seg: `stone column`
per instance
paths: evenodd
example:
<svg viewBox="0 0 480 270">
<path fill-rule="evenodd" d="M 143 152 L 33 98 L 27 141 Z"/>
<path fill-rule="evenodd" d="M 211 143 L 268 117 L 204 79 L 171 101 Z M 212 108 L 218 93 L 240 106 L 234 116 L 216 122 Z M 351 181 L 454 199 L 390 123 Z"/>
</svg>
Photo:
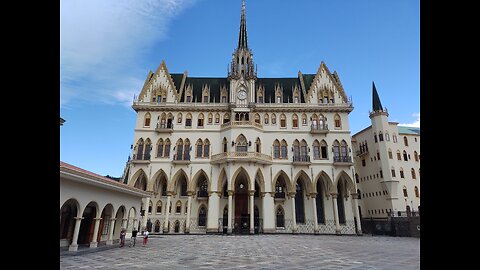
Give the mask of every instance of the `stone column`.
<svg viewBox="0 0 480 270">
<path fill-rule="evenodd" d="M 356 220 L 357 230 L 357 235 L 362 235 L 361 222 L 358 207 L 358 193 L 351 193 L 352 199 L 353 197 L 352 203 L 353 201 L 353 212 Z"/>
<path fill-rule="evenodd" d="M 93 238 L 90 244 L 90 248 L 96 248 L 98 243 L 97 242 L 98 232 L 100 220 L 103 218 L 94 218 L 95 221 L 94 230 Z"/>
<path fill-rule="evenodd" d="M 167 233 L 169 232 L 168 223 L 169 225 L 169 220 L 170 208 L 172 193 L 171 191 L 167 191 L 167 196 L 166 211 L 164 225 L 163 229 L 163 233 Z"/>
<path fill-rule="evenodd" d="M 218 233 L 218 229 L 219 207 L 219 192 L 215 191 L 209 191 L 208 209 L 207 218 L 207 233 Z"/>
<path fill-rule="evenodd" d="M 338 214 L 337 201 L 337 193 L 331 193 L 333 206 L 334 215 L 335 227 L 335 233 L 340 235 L 341 229 L 339 222 Z"/>
<path fill-rule="evenodd" d="M 250 218 L 250 234 L 254 234 L 254 196 L 255 190 L 249 190 L 249 200 Z"/>
<path fill-rule="evenodd" d="M 297 228 L 296 217 L 295 202 L 295 198 L 296 192 L 292 192 L 288 193 L 290 199 L 292 203 L 292 233 L 297 233 L 298 227 Z"/>
<path fill-rule="evenodd" d="M 111 218 L 110 221 L 110 226 L 109 235 L 108 239 L 106 243 L 108 245 L 112 245 L 113 243 L 113 234 L 116 218 Z"/>
<path fill-rule="evenodd" d="M 263 198 L 262 207 L 264 208 L 262 209 L 263 215 L 263 233 L 267 233 L 266 234 L 275 232 L 275 223 L 274 196 L 275 192 L 264 192 L 262 196 Z"/>
<path fill-rule="evenodd" d="M 313 208 L 314 226 L 314 234 L 318 234 L 319 233 L 318 220 L 317 214 L 316 197 L 317 193 L 311 193 L 310 195 L 312 199 Z"/>
<path fill-rule="evenodd" d="M 150 197 L 146 197 L 144 203 L 143 209 L 145 210 L 143 219 L 142 223 L 142 227 L 145 227 L 146 229 L 148 217 L 148 214 L 149 210 L 148 212 L 149 207 Z"/>
<path fill-rule="evenodd" d="M 190 225 L 191 207 L 191 202 L 192 196 L 194 192 L 192 191 L 188 191 L 187 193 L 188 197 L 187 206 L 187 211 L 186 224 L 185 233 L 189 233 L 190 231 Z"/>
<path fill-rule="evenodd" d="M 74 219 L 76 220 L 74 230 L 72 241 L 71 245 L 69 247 L 69 251 L 77 251 L 78 249 L 78 243 L 77 245 L 79 231 L 81 223 L 81 220 L 84 218 L 82 217 L 75 217 Z"/>
<path fill-rule="evenodd" d="M 233 206 L 232 201 L 233 203 L 233 197 L 234 191 L 232 190 L 228 190 L 228 224 L 227 233 L 230 234 L 232 233 L 232 224 Z"/>
</svg>

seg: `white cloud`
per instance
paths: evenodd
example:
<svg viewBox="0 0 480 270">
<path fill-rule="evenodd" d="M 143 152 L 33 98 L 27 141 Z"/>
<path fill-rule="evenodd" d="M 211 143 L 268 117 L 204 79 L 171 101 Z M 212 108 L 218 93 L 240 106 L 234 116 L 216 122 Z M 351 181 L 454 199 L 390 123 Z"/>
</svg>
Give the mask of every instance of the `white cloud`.
<svg viewBox="0 0 480 270">
<path fill-rule="evenodd" d="M 129 92 L 138 92 L 146 75 L 142 63 L 145 50 L 166 37 L 170 21 L 183 10 L 197 0 L 61 0 L 60 29 L 60 77 L 61 91 L 60 102 L 62 107 L 76 99 L 111 103 L 113 99 L 124 104 L 128 98 L 130 107 L 133 95 L 128 97 Z"/>
<path fill-rule="evenodd" d="M 411 115 L 417 119 L 412 123 L 403 124 L 399 124 L 399 126 L 416 127 L 420 128 L 420 113 L 415 113 Z"/>
</svg>

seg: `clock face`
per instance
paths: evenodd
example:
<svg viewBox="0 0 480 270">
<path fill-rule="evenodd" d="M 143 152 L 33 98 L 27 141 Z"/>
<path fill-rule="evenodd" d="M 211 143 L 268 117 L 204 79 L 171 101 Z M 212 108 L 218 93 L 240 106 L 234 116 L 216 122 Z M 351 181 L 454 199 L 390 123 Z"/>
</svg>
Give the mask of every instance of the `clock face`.
<svg viewBox="0 0 480 270">
<path fill-rule="evenodd" d="M 247 95 L 246 91 L 239 91 L 237 96 L 238 96 L 239 99 L 242 100 L 246 99 Z"/>
</svg>

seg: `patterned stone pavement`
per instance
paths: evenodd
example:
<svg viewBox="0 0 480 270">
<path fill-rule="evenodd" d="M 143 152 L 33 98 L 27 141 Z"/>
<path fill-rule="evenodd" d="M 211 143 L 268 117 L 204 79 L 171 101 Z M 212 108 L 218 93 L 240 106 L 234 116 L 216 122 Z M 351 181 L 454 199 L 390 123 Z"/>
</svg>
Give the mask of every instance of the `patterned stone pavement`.
<svg viewBox="0 0 480 270">
<path fill-rule="evenodd" d="M 128 248 L 128 244 L 122 248 L 116 247 L 87 253 L 80 252 L 76 254 L 69 252 L 60 254 L 60 269 L 353 269 L 357 270 L 364 269 L 420 269 L 420 239 L 416 238 L 377 236 L 366 235 L 362 236 L 308 235 L 292 235 L 261 235 L 233 236 L 211 235 L 152 235 L 147 245 L 143 247 L 140 240 L 135 247 Z"/>
</svg>

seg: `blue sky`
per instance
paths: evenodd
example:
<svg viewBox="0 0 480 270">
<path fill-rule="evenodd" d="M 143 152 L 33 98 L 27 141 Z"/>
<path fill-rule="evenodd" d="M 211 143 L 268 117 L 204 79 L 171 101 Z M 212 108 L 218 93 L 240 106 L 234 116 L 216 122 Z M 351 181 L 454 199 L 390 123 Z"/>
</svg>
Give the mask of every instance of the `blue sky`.
<svg viewBox="0 0 480 270">
<path fill-rule="evenodd" d="M 149 71 L 155 71 L 163 59 L 171 73 L 182 73 L 187 69 L 189 76 L 225 77 L 232 53 L 237 44 L 242 0 L 61 0 L 60 29 L 60 115 L 67 121 L 60 129 L 60 160 L 102 175 L 121 176 L 129 154 L 133 138 L 136 113 L 131 107 L 134 93 L 138 95 Z M 295 0 L 246 0 L 248 43 L 253 52 L 259 77 L 296 77 L 299 70 L 303 73 L 315 73 L 323 60 L 332 73 L 337 71 L 347 95 L 353 98 L 354 109 L 349 118 L 352 135 L 371 124 L 367 114 L 371 108 L 372 81 L 374 81 L 383 106 L 389 108 L 389 120 L 412 126 L 420 126 L 420 4 L 418 0 L 389 1 L 381 0 Z"/>
</svg>

